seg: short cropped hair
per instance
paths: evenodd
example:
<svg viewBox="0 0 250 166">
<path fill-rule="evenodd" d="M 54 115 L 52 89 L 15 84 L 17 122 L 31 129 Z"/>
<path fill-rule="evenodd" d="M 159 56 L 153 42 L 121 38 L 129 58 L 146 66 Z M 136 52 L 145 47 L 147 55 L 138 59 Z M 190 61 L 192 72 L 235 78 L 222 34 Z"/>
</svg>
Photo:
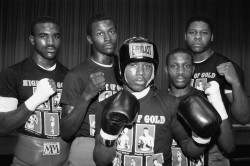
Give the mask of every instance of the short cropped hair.
<svg viewBox="0 0 250 166">
<path fill-rule="evenodd" d="M 34 30 L 36 25 L 36 24 L 43 23 L 53 23 L 59 26 L 59 24 L 53 17 L 47 16 L 42 16 L 38 17 L 32 21 L 31 28 L 31 32 L 30 32 L 33 37 L 35 34 Z"/>
<path fill-rule="evenodd" d="M 108 14 L 106 14 L 100 13 L 102 14 L 97 14 L 95 15 L 91 18 L 90 19 L 88 22 L 87 27 L 87 35 L 91 35 L 92 31 L 92 25 L 96 22 L 105 20 L 109 20 L 113 22 L 116 30 L 117 28 L 116 23 L 112 16 Z"/>
<path fill-rule="evenodd" d="M 213 32 L 213 24 L 210 18 L 209 18 L 205 16 L 196 16 L 192 17 L 187 21 L 186 26 L 186 33 L 189 27 L 190 27 L 191 23 L 198 21 L 201 21 L 207 24 L 208 24 L 209 28 L 212 34 Z"/>
<path fill-rule="evenodd" d="M 186 49 L 182 48 L 177 48 L 172 50 L 167 54 L 166 59 L 166 65 L 168 65 L 169 59 L 170 56 L 173 55 L 177 53 L 183 53 L 189 55 L 191 58 L 193 64 L 193 53 L 190 51 Z"/>
</svg>

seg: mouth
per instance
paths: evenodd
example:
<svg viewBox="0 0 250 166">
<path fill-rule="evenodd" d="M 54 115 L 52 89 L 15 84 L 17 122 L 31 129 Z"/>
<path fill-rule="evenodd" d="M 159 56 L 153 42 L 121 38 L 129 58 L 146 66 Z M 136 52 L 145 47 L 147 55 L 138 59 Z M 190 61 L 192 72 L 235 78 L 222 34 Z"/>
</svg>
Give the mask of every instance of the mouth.
<svg viewBox="0 0 250 166">
<path fill-rule="evenodd" d="M 194 43 L 193 46 L 198 47 L 202 46 L 202 44 L 200 43 Z"/>
<path fill-rule="evenodd" d="M 141 85 L 145 84 L 145 81 L 143 79 L 139 79 L 134 81 L 136 82 L 134 83 Z"/>
<path fill-rule="evenodd" d="M 111 48 L 115 45 L 112 43 L 106 43 L 105 46 L 107 48 Z"/>
<path fill-rule="evenodd" d="M 53 47 L 47 47 L 46 50 L 46 52 L 51 53 L 57 52 L 55 51 L 57 50 Z"/>
<path fill-rule="evenodd" d="M 176 79 L 175 80 L 179 82 L 185 81 L 186 78 L 184 77 L 176 77 Z"/>
</svg>

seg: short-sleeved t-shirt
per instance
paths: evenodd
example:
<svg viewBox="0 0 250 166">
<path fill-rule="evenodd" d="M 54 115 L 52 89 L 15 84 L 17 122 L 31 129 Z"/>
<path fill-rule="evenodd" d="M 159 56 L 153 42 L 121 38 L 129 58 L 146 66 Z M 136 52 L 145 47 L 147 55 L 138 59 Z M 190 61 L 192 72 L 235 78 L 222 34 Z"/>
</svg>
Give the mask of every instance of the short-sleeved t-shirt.
<svg viewBox="0 0 250 166">
<path fill-rule="evenodd" d="M 167 91 L 159 91 L 157 92 L 151 89 L 147 95 L 141 99 L 139 99 L 140 107 L 139 114 L 136 121 L 134 125 L 130 126 L 126 126 L 122 132 L 117 140 L 117 147 L 116 156 L 113 162 L 113 166 L 119 162 L 120 162 L 122 166 L 127 165 L 131 162 L 132 158 L 136 163 L 136 164 L 145 166 L 148 165 L 152 165 L 154 159 L 157 159 L 158 163 L 162 163 L 162 165 L 166 166 L 170 166 L 172 163 L 172 157 L 171 148 L 173 137 L 175 136 L 178 142 L 184 140 L 189 139 L 188 135 L 182 127 L 177 119 L 177 108 L 178 102 L 176 98 L 169 95 Z M 96 134 L 100 133 L 102 114 L 100 110 L 96 115 Z M 105 101 L 100 104 L 105 105 Z"/>
<path fill-rule="evenodd" d="M 104 88 L 103 89 L 99 91 L 99 95 L 98 95 L 92 100 L 88 109 L 84 120 L 83 123 L 80 128 L 77 132 L 75 136 L 76 137 L 94 137 L 95 127 L 95 111 L 96 113 L 98 103 L 107 98 L 118 92 L 121 88 L 122 87 L 117 84 L 117 80 L 115 75 L 114 68 L 111 66 L 100 66 L 102 65 L 96 63 L 90 59 L 87 60 L 87 61 L 77 66 L 68 73 L 64 81 L 64 86 L 60 103 L 75 106 L 77 105 L 82 94 L 84 92 L 87 85 L 89 81 L 90 75 L 90 74 L 95 73 L 100 71 L 104 73 L 105 80 L 106 84 Z"/>
<path fill-rule="evenodd" d="M 20 133 L 34 137 L 47 139 L 61 136 L 60 135 L 60 128 L 59 121 L 61 118 L 61 107 L 59 103 L 62 91 L 63 83 L 64 78 L 68 71 L 68 69 L 58 62 L 56 64 L 56 68 L 52 71 L 48 71 L 43 69 L 36 64 L 31 58 L 28 58 L 8 68 L 1 72 L 0 77 L 0 96 L 7 97 L 12 97 L 18 99 L 18 107 L 22 104 L 31 96 L 32 96 L 36 89 L 36 87 L 39 81 L 44 78 L 49 78 L 54 80 L 56 84 L 57 92 L 52 96 L 45 102 L 38 106 L 34 112 L 29 118 L 26 123 L 21 126 L 17 131 Z"/>
</svg>

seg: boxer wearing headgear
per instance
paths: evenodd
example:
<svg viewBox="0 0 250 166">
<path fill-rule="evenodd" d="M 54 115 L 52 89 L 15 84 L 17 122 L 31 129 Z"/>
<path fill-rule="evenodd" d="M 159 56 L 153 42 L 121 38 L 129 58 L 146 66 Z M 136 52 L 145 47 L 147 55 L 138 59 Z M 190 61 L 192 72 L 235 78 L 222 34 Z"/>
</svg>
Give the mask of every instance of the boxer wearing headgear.
<svg viewBox="0 0 250 166">
<path fill-rule="evenodd" d="M 134 95 L 139 100 L 140 106 L 139 114 L 136 118 L 135 122 L 128 126 L 129 130 L 126 134 L 130 137 L 128 143 L 130 148 L 121 148 L 114 143 L 113 146 L 108 146 L 103 143 L 102 129 L 110 124 L 106 118 L 103 124 L 103 116 L 105 116 L 108 106 L 100 107 L 100 111 L 96 114 L 96 142 L 94 152 L 94 159 L 97 166 L 111 165 L 113 161 L 119 160 L 122 166 L 129 162 L 133 157 L 136 163 L 144 166 L 152 164 L 154 157 L 164 166 L 172 166 L 171 147 L 174 136 L 180 145 L 184 153 L 191 157 L 197 157 L 201 155 L 205 148 L 205 144 L 201 144 L 192 139 L 177 119 L 177 114 L 178 100 L 174 97 L 169 95 L 167 91 L 157 89 L 154 79 L 157 71 L 159 60 L 156 45 L 144 38 L 138 37 L 127 39 L 119 50 L 119 57 L 120 75 L 123 82 L 123 89 L 128 91 Z M 138 139 L 142 135 L 145 128 L 147 128 L 147 134 L 155 142 L 149 146 L 153 148 L 141 148 L 142 141 Z M 117 137 L 117 132 L 113 134 L 115 140 Z M 134 112 L 136 110 L 132 109 L 130 111 Z M 148 142 L 144 139 L 144 143 Z M 118 133 L 121 133 L 120 129 Z"/>
</svg>

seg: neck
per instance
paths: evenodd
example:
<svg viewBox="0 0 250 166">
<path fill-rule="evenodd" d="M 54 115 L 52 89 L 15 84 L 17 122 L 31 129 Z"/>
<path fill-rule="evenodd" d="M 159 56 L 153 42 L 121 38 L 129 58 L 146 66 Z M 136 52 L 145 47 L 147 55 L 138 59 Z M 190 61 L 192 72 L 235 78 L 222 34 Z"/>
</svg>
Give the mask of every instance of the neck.
<svg viewBox="0 0 250 166">
<path fill-rule="evenodd" d="M 204 61 L 210 57 L 210 55 L 211 57 L 214 52 L 210 47 L 209 49 L 204 52 L 200 53 L 194 53 L 194 62 L 199 62 Z"/>
<path fill-rule="evenodd" d="M 178 97 L 183 96 L 189 93 L 192 89 L 193 88 L 189 85 L 184 88 L 180 89 L 177 88 L 171 85 L 170 86 L 169 94 L 174 95 L 172 96 Z"/>
<path fill-rule="evenodd" d="M 49 69 L 50 68 L 56 64 L 56 60 L 54 59 L 48 60 L 50 59 L 46 59 L 39 55 L 34 55 L 33 54 L 32 59 L 36 64 L 41 66 L 45 69 Z"/>
<path fill-rule="evenodd" d="M 94 54 L 91 56 L 92 60 L 93 60 L 98 63 L 105 65 L 109 65 L 113 64 L 113 55 L 98 54 Z"/>
</svg>

